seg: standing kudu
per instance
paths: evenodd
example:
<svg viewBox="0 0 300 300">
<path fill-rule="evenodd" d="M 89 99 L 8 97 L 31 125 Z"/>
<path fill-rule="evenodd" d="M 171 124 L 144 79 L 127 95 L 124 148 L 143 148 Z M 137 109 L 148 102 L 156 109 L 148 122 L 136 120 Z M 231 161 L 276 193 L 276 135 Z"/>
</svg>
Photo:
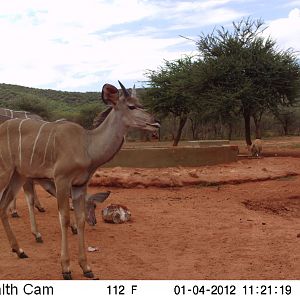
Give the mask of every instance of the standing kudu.
<svg viewBox="0 0 300 300">
<path fill-rule="evenodd" d="M 31 227 L 31 231 L 35 238 L 36 242 L 41 243 L 43 242 L 42 236 L 38 229 L 35 217 L 34 210 L 34 206 L 41 212 L 45 212 L 45 210 L 40 203 L 36 193 L 35 187 L 35 183 L 39 183 L 43 188 L 46 191 L 53 196 L 56 197 L 55 185 L 51 182 L 39 179 L 34 181 L 30 178 L 28 178 L 23 186 L 23 188 L 28 207 Z M 4 108 L 0 108 L 0 123 L 13 119 L 31 119 L 43 121 L 43 119 L 38 115 L 29 112 L 23 111 L 16 111 L 9 109 Z M 86 205 L 90 215 L 95 221 L 90 224 L 94 226 L 96 222 L 95 211 L 95 207 L 96 203 L 102 202 L 109 196 L 110 192 L 105 192 L 86 196 Z M 16 196 L 9 207 L 9 208 L 13 217 L 18 217 L 16 206 Z M 73 234 L 77 234 L 77 229 L 76 220 L 72 220 L 71 227 Z M 64 120 L 58 120 L 55 122 L 60 122 Z"/>
<path fill-rule="evenodd" d="M 61 262 L 63 279 L 71 279 L 70 262 L 67 234 L 67 229 L 70 222 L 69 204 L 68 200 L 71 192 L 78 228 L 79 250 L 79 263 L 85 276 L 90 278 L 94 276 L 88 263 L 85 251 L 84 233 L 85 219 L 90 222 L 89 215 L 86 210 L 86 200 L 87 185 L 89 180 L 97 168 L 112 159 L 122 146 L 126 133 L 130 127 L 153 131 L 156 131 L 159 126 L 152 116 L 144 110 L 135 98 L 131 96 L 120 82 L 122 90 L 121 95 L 116 87 L 108 84 L 104 85 L 102 91 L 102 100 L 111 106 L 111 110 L 103 122 L 96 128 L 92 130 L 86 130 L 73 122 L 46 122 L 28 119 L 18 120 L 19 119 L 9 120 L 0 126 L 0 216 L 12 250 L 21 258 L 27 257 L 24 251 L 20 248 L 7 218 L 6 209 L 24 183 L 27 178 L 42 180 L 54 184 L 57 198 L 62 239 L 61 244 Z"/>
</svg>

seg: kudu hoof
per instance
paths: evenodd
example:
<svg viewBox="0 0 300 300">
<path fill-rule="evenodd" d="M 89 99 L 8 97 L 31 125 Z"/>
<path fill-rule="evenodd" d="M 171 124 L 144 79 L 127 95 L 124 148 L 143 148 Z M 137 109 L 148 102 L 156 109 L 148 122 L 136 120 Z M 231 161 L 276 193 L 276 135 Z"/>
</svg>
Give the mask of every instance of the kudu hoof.
<svg viewBox="0 0 300 300">
<path fill-rule="evenodd" d="M 43 240 L 41 236 L 37 236 L 39 237 L 35 237 L 36 242 L 39 243 L 43 243 Z"/>
<path fill-rule="evenodd" d="M 71 272 L 63 272 L 62 275 L 63 275 L 63 279 L 66 280 L 72 280 L 72 277 Z"/>
<path fill-rule="evenodd" d="M 19 218 L 20 217 L 18 213 L 16 212 L 14 212 L 11 214 L 12 218 Z"/>
<path fill-rule="evenodd" d="M 18 256 L 20 257 L 18 258 L 25 259 L 23 258 L 28 258 L 28 257 L 25 252 L 21 252 Z"/>
<path fill-rule="evenodd" d="M 20 252 L 16 251 L 18 250 L 12 249 L 12 252 L 17 253 L 18 257 L 22 259 L 27 258 L 28 258 L 28 257 L 24 251 Z"/>
<path fill-rule="evenodd" d="M 42 212 L 46 212 L 45 208 L 43 207 L 41 207 L 35 206 L 38 211 L 44 213 Z"/>
<path fill-rule="evenodd" d="M 71 225 L 71 230 L 74 235 L 77 235 L 78 233 L 78 231 L 76 227 L 72 226 Z"/>
<path fill-rule="evenodd" d="M 84 274 L 84 277 L 90 278 L 94 278 L 94 275 L 92 271 L 90 271 L 82 273 Z"/>
</svg>

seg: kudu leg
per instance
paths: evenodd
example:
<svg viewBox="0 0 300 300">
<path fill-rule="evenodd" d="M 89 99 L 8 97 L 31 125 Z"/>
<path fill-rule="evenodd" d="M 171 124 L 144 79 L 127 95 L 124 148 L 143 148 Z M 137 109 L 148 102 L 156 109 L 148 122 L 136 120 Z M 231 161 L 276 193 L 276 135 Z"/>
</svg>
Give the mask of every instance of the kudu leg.
<svg viewBox="0 0 300 300">
<path fill-rule="evenodd" d="M 35 188 L 33 187 L 33 201 L 34 207 L 36 207 L 37 208 L 39 212 L 45 212 L 45 210 L 43 206 L 41 204 L 37 196 Z M 16 197 L 15 197 L 9 206 L 9 209 L 12 217 L 15 218 L 16 218 L 20 217 L 17 210 L 16 203 Z M 30 181 L 33 186 L 33 182 L 31 179 L 30 179 L 26 180 L 29 181 Z"/>
<path fill-rule="evenodd" d="M 14 218 L 18 218 L 20 217 L 17 211 L 16 204 L 16 197 L 14 197 L 14 198 L 10 205 L 9 204 L 9 209 L 12 217 Z"/>
<path fill-rule="evenodd" d="M 39 212 L 43 212 L 47 211 L 45 209 L 40 202 L 38 196 L 37 198 L 36 190 L 34 184 L 35 183 L 31 180 L 30 179 L 31 183 L 31 184 L 33 188 L 33 201 L 35 202 L 33 202 L 35 209 L 36 207 Z"/>
<path fill-rule="evenodd" d="M 40 180 L 35 180 L 38 184 L 42 186 L 48 193 L 54 197 L 56 197 L 56 190 L 55 185 L 52 181 L 43 179 L 44 180 L 38 179 Z M 74 216 L 75 215 L 72 215 L 71 220 L 70 226 L 73 234 L 77 234 L 77 227 L 76 220 Z M 71 205 L 70 208 L 71 210 Z"/>
<path fill-rule="evenodd" d="M 42 237 L 38 229 L 35 217 L 34 209 L 35 199 L 37 199 L 36 196 L 34 187 L 33 182 L 32 180 L 27 180 L 23 186 L 23 188 L 28 207 L 30 220 L 31 227 L 31 231 L 32 233 L 35 237 L 36 242 L 41 243 L 43 242 Z"/>
<path fill-rule="evenodd" d="M 56 194 L 58 203 L 59 217 L 60 224 L 61 228 L 61 260 L 62 274 L 64 279 L 72 279 L 70 268 L 70 259 L 68 245 L 68 239 L 67 232 L 70 225 L 70 217 L 69 202 L 69 198 L 71 186 L 69 182 L 63 179 L 55 179 L 56 190 Z"/>
<path fill-rule="evenodd" d="M 78 241 L 79 253 L 78 251 L 79 259 L 78 257 L 80 267 L 82 268 L 84 276 L 88 278 L 93 278 L 94 276 L 92 271 L 90 267 L 87 262 L 87 258 L 85 248 L 84 229 L 85 231 L 85 201 L 87 189 L 87 186 L 84 186 L 80 187 L 72 187 L 72 197 L 74 209 L 75 214 L 76 218 L 78 233 Z"/>
<path fill-rule="evenodd" d="M 13 252 L 17 253 L 18 257 L 21 258 L 26 258 L 28 257 L 22 249 L 20 248 L 15 236 L 10 226 L 8 219 L 7 213 L 7 209 L 10 203 L 11 203 L 22 186 L 25 180 L 19 174 L 15 173 L 11 176 L 11 177 L 9 182 L 4 191 L 0 200 L 0 217 L 5 231 L 10 244 L 11 248 Z M 0 179 L 3 180 L 3 178 Z"/>
</svg>

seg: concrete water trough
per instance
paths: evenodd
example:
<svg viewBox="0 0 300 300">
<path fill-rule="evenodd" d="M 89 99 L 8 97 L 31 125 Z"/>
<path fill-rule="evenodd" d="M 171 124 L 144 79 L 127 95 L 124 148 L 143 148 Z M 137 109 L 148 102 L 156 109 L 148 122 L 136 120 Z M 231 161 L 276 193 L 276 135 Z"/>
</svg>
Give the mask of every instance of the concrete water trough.
<svg viewBox="0 0 300 300">
<path fill-rule="evenodd" d="M 238 146 L 232 145 L 223 145 L 218 146 L 213 145 L 209 146 L 188 146 L 166 147 L 147 147 L 147 146 L 135 148 L 124 148 L 108 163 L 103 166 L 106 167 L 118 167 L 116 166 L 125 167 L 148 168 L 153 168 L 174 167 L 178 166 L 187 167 L 193 167 L 205 165 L 212 165 L 237 161 L 238 150 Z"/>
<path fill-rule="evenodd" d="M 229 145 L 230 141 L 228 140 L 193 140 L 191 141 L 187 141 L 187 145 L 188 144 L 192 146 L 206 147 L 209 146 L 218 146 Z"/>
</svg>

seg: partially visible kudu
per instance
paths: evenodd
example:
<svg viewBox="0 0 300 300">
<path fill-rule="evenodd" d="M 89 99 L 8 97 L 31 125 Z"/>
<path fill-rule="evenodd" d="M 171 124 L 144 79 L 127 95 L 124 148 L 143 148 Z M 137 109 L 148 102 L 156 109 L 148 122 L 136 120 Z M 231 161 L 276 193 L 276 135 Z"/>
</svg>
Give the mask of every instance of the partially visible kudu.
<svg viewBox="0 0 300 300">
<path fill-rule="evenodd" d="M 42 119 L 39 115 L 25 111 L 16 111 L 11 109 L 3 108 L 0 107 L 0 124 L 8 120 L 16 118 L 23 119 L 29 119 L 42 120 Z M 36 193 L 33 182 L 29 179 L 28 180 L 27 184 L 25 184 L 23 188 L 25 193 L 25 195 L 30 193 L 30 192 L 34 194 L 32 194 L 34 206 L 41 212 L 45 212 L 44 208 L 41 204 L 36 194 Z M 15 198 L 9 208 L 11 212 L 12 217 L 19 217 L 16 207 L 16 198 Z M 28 189 L 27 191 L 25 190 Z"/>
<path fill-rule="evenodd" d="M 7 120 L 16 118 L 23 119 L 31 119 L 42 120 L 42 119 L 39 115 L 25 111 L 17 111 L 5 108 L 0 108 L 0 123 L 2 123 Z"/>
</svg>

